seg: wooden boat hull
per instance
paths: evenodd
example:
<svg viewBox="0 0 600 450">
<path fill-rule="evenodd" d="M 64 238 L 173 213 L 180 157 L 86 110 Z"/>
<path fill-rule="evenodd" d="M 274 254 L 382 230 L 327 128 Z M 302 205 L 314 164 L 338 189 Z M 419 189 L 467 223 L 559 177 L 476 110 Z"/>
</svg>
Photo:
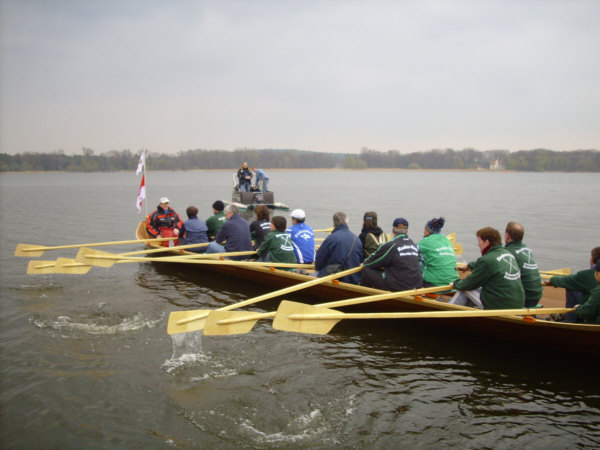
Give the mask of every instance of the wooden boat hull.
<svg viewBox="0 0 600 450">
<path fill-rule="evenodd" d="M 548 321 L 543 318 L 525 318 L 518 316 L 498 317 L 427 319 L 417 319 L 429 325 L 456 328 L 508 341 L 518 342 L 526 346 L 534 345 L 569 351 L 600 355 L 600 325 L 572 324 Z M 312 277 L 298 273 L 263 267 L 246 267 L 219 265 L 201 265 L 201 271 L 218 273 L 251 283 L 265 286 L 272 290 L 280 289 L 313 279 Z M 359 305 L 343 309 L 347 311 L 398 311 L 406 312 L 429 311 L 472 310 L 472 308 L 450 304 L 430 298 L 415 298 L 408 297 Z M 333 301 L 384 293 L 384 291 L 335 281 L 313 286 L 302 290 L 304 300 L 314 303 Z M 547 306 L 564 306 L 564 290 L 555 288 L 546 288 L 541 303 Z M 138 239 L 147 239 L 145 225 L 142 221 L 135 232 Z M 541 308 L 538 317 L 544 314 Z"/>
</svg>

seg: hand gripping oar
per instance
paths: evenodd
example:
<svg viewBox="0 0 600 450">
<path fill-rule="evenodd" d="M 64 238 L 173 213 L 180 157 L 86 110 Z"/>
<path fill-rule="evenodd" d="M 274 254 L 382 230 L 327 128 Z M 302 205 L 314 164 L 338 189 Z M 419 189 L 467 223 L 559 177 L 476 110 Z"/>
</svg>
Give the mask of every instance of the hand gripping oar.
<svg viewBox="0 0 600 450">
<path fill-rule="evenodd" d="M 133 240 L 106 242 L 82 244 L 65 245 L 57 246 L 43 246 L 32 244 L 19 243 L 16 248 L 14 255 L 18 256 L 37 257 L 43 255 L 44 252 L 48 250 L 67 249 L 72 248 L 89 247 L 108 246 L 126 244 L 160 242 L 177 239 L 177 237 L 169 237 L 167 238 L 145 239 L 141 240 L 137 239 Z"/>
<path fill-rule="evenodd" d="M 575 308 L 567 308 L 521 309 L 479 310 L 412 312 L 368 313 L 342 313 L 338 311 L 326 308 L 288 301 L 282 301 L 279 307 L 273 324 L 274 328 L 285 331 L 315 334 L 327 334 L 340 320 L 349 319 L 405 319 L 460 318 L 485 317 L 494 317 L 523 315 L 550 314 L 571 312 Z M 531 318 L 527 322 L 536 321 Z"/>
<path fill-rule="evenodd" d="M 216 311 L 228 311 L 293 292 L 340 278 L 360 271 L 363 267 L 359 266 L 347 270 L 301 283 L 240 302 L 223 307 L 216 310 L 189 310 L 172 312 L 169 317 L 167 329 L 167 334 L 175 334 L 201 330 L 204 328 L 206 319 L 209 313 Z M 250 313 L 249 314 L 256 315 L 256 313 Z M 255 322 L 253 322 L 250 327 L 251 328 Z"/>
<path fill-rule="evenodd" d="M 204 335 L 217 335 L 240 334 L 249 332 L 258 320 L 271 317 L 276 317 L 277 311 L 265 313 L 261 313 L 242 311 L 234 311 L 214 310 L 209 316 L 204 327 Z M 439 286 L 380 294 L 320 304 L 315 307 L 326 308 L 341 307 L 364 303 L 393 299 L 402 297 L 419 295 L 429 293 L 446 291 L 452 289 L 452 285 Z"/>
</svg>

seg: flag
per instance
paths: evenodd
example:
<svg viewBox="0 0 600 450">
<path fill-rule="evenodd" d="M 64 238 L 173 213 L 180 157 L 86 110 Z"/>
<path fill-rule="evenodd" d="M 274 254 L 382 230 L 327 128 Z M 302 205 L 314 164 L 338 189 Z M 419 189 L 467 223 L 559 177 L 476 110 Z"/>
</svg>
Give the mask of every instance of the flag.
<svg viewBox="0 0 600 450">
<path fill-rule="evenodd" d="M 145 156 L 144 158 L 145 152 L 143 151 L 142 150 L 136 171 L 136 175 L 138 175 L 141 173 L 142 173 L 144 165 L 145 165 Z"/>
<path fill-rule="evenodd" d="M 145 175 L 144 175 L 141 180 L 137 201 L 137 205 L 138 213 L 141 213 L 142 204 L 145 198 L 146 198 L 145 183 Z"/>
</svg>

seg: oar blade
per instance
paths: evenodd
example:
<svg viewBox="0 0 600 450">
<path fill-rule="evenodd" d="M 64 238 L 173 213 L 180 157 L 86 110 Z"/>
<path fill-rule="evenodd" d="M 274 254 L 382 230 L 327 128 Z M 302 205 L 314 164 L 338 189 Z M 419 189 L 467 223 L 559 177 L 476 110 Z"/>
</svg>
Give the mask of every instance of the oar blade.
<svg viewBox="0 0 600 450">
<path fill-rule="evenodd" d="M 57 258 L 54 273 L 67 274 L 87 274 L 92 266 L 78 262 L 74 259 L 70 258 Z"/>
<path fill-rule="evenodd" d="M 257 312 L 241 311 L 233 311 L 215 310 L 210 313 L 206 319 L 204 326 L 204 335 L 222 335 L 245 334 L 252 330 L 257 321 L 262 317 Z M 244 319 L 242 321 L 232 323 L 222 324 L 218 322 L 229 319 Z"/>
<path fill-rule="evenodd" d="M 338 313 L 338 311 L 332 309 L 309 305 L 301 303 L 283 300 L 280 304 L 273 322 L 273 328 L 284 331 L 301 333 L 316 334 L 326 334 L 342 319 L 290 319 L 289 316 L 293 314 L 319 314 Z"/>
<path fill-rule="evenodd" d="M 446 236 L 450 241 L 453 245 L 456 239 L 456 232 L 452 232 Z"/>
<path fill-rule="evenodd" d="M 56 262 L 55 260 L 49 261 L 36 260 L 32 260 L 28 262 L 27 274 L 50 274 L 55 273 Z"/>
<path fill-rule="evenodd" d="M 118 259 L 106 259 L 117 256 L 113 253 L 96 250 L 90 248 L 82 247 L 78 252 L 75 258 L 76 261 L 84 264 L 101 267 L 112 267 Z"/>
<path fill-rule="evenodd" d="M 462 255 L 463 253 L 463 249 L 462 244 L 458 243 L 454 242 L 456 243 L 453 243 L 453 249 L 456 255 Z"/>
<path fill-rule="evenodd" d="M 182 311 L 175 311 L 170 313 L 167 328 L 167 333 L 170 335 L 203 330 L 206 322 L 206 318 L 212 310 L 186 310 Z"/>
<path fill-rule="evenodd" d="M 39 248 L 43 248 L 42 246 L 31 244 L 19 243 L 15 250 L 14 256 L 35 257 L 42 256 L 45 250 Z"/>
</svg>

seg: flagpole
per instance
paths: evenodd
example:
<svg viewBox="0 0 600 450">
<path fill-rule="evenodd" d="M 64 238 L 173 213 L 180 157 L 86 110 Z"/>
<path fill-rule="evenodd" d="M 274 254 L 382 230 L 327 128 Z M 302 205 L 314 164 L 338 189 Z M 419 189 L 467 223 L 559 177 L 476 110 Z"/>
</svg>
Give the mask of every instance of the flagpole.
<svg viewBox="0 0 600 450">
<path fill-rule="evenodd" d="M 147 160 L 146 157 L 146 149 L 142 149 L 142 152 L 144 156 L 143 175 L 146 181 L 146 186 L 147 186 L 146 169 Z M 145 218 L 149 217 L 148 216 L 147 207 L 147 199 L 148 195 L 147 192 L 147 188 L 146 189 L 146 197 L 144 198 Z"/>
</svg>

